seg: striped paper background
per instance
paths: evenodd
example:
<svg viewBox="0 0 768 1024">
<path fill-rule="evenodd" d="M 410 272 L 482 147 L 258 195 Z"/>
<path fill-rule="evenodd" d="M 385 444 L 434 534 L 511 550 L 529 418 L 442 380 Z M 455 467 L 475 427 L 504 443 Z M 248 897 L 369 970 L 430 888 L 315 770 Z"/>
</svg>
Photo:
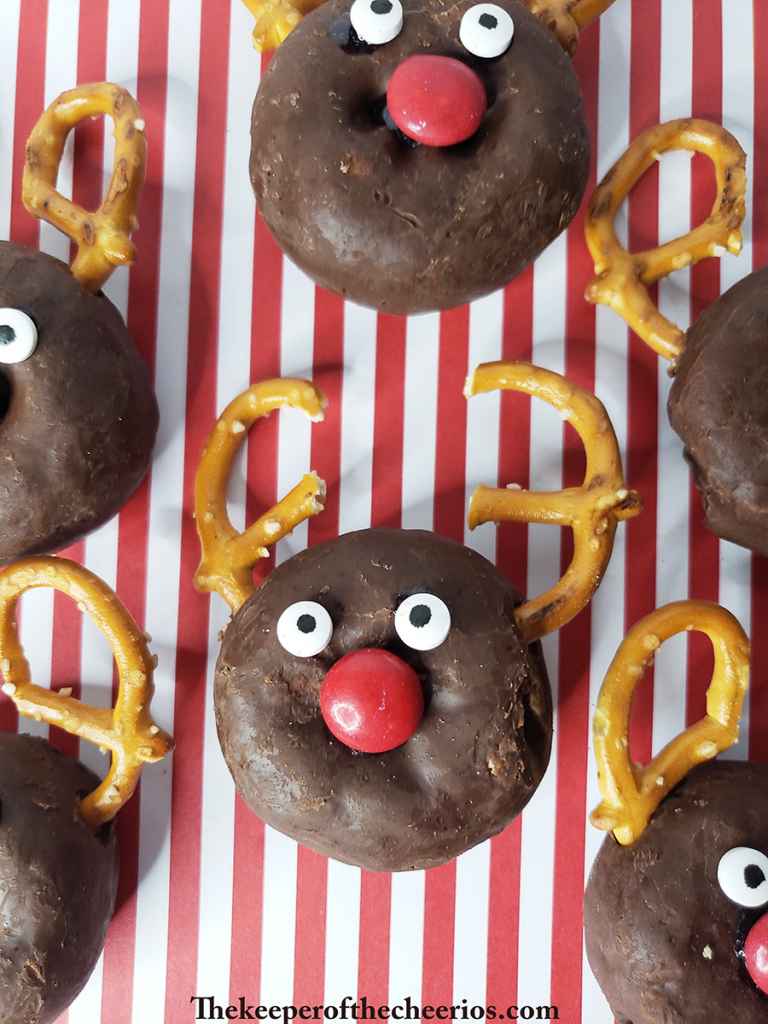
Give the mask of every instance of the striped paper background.
<svg viewBox="0 0 768 1024">
<path fill-rule="evenodd" d="M 581 904 L 585 878 L 601 838 L 586 822 L 597 793 L 588 740 L 590 706 L 625 627 L 659 604 L 688 595 L 721 600 L 749 628 L 768 612 L 768 585 L 763 562 L 705 532 L 679 445 L 666 420 L 666 368 L 609 311 L 590 308 L 581 298 L 590 270 L 579 220 L 511 287 L 466 309 L 406 321 L 361 310 L 317 289 L 283 258 L 256 216 L 247 174 L 249 109 L 259 81 L 260 61 L 250 45 L 251 20 L 241 0 L 1 0 L 0 22 L 0 234 L 66 258 L 68 242 L 24 213 L 19 192 L 25 138 L 43 106 L 74 83 L 109 78 L 134 90 L 144 109 L 151 152 L 135 268 L 117 273 L 108 288 L 155 374 L 163 422 L 151 479 L 118 518 L 71 552 L 111 584 L 153 637 L 158 659 L 156 715 L 178 738 L 175 757 L 146 771 L 140 793 L 119 820 L 124 865 L 119 906 L 101 963 L 68 1015 L 69 1024 L 190 1022 L 192 994 L 275 1003 L 332 1002 L 361 993 L 374 1002 L 556 1003 L 566 1024 L 607 1024 L 611 1017 L 583 959 Z M 499 837 L 438 870 L 388 877 L 328 862 L 264 826 L 239 803 L 217 746 L 210 689 L 218 635 L 227 618 L 222 600 L 197 595 L 190 584 L 198 553 L 189 502 L 198 453 L 216 412 L 250 381 L 277 374 L 313 375 L 333 401 L 326 423 L 313 428 L 293 412 L 258 427 L 231 490 L 235 521 L 253 518 L 312 466 L 330 483 L 328 511 L 277 547 L 278 561 L 316 540 L 374 523 L 433 528 L 480 549 L 532 595 L 559 574 L 569 540 L 550 527 L 483 529 L 470 537 L 465 528 L 466 496 L 480 480 L 554 488 L 581 475 L 579 447 L 552 410 L 512 396 L 463 399 L 461 388 L 468 367 L 501 357 L 533 359 L 596 391 L 608 407 L 626 455 L 627 477 L 646 499 L 645 515 L 620 530 L 611 567 L 591 609 L 544 645 L 558 707 L 553 760 L 547 778 L 521 820 Z M 585 33 L 576 61 L 595 143 L 594 175 L 604 173 L 634 134 L 659 120 L 694 114 L 724 121 L 750 153 L 750 211 L 743 255 L 683 272 L 659 288 L 662 310 L 684 325 L 728 286 L 768 260 L 768 0 L 618 0 L 599 26 Z M 92 625 L 63 600 L 38 592 L 24 603 L 22 625 L 37 681 L 65 685 L 81 678 L 87 699 L 106 700 L 111 672 L 109 654 Z M 686 637 L 666 644 L 636 710 L 635 757 L 645 757 L 701 712 L 710 663 L 706 646 Z M 686 230 L 712 202 L 711 170 L 703 160 L 671 155 L 631 198 L 625 230 L 635 248 Z M 60 187 L 94 206 L 110 159 L 109 132 L 95 124 L 80 131 L 64 165 Z M 761 684 L 768 660 L 768 634 L 754 634 L 754 689 L 736 757 L 768 757 L 768 691 Z M 0 707 L 0 727 L 17 728 L 7 700 Z M 99 753 L 84 747 L 82 758 L 98 768 Z M 57 735 L 53 742 L 75 753 L 73 740 Z"/>
</svg>

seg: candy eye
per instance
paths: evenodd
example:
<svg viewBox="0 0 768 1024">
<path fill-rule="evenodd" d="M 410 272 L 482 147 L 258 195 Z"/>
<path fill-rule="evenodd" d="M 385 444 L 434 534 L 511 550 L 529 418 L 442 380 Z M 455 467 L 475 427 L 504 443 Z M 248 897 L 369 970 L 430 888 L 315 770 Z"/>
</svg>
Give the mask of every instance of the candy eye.
<svg viewBox="0 0 768 1024">
<path fill-rule="evenodd" d="M 500 56 L 510 47 L 514 34 L 514 23 L 510 15 L 500 6 L 490 3 L 475 4 L 464 13 L 460 24 L 459 37 L 463 46 L 475 56 L 488 59 Z"/>
<path fill-rule="evenodd" d="M 440 598 L 428 593 L 421 593 L 406 598 L 398 607 L 395 616 L 395 629 L 401 640 L 410 648 L 420 651 L 427 651 L 435 649 L 445 641 L 451 626 L 451 617 L 448 608 Z"/>
<path fill-rule="evenodd" d="M 302 658 L 310 658 L 320 653 L 329 644 L 333 631 L 332 621 L 326 609 L 318 603 L 310 601 L 300 601 L 289 606 L 279 617 L 277 625 L 277 638 L 282 647 L 292 655 Z"/>
<path fill-rule="evenodd" d="M 30 317 L 21 310 L 10 308 L 0 308 L 0 364 L 18 364 L 28 359 L 36 349 L 38 338 L 36 325 Z"/>
<path fill-rule="evenodd" d="M 379 45 L 387 43 L 397 37 L 403 26 L 403 9 L 400 0 L 354 0 L 350 12 L 350 19 L 355 32 L 360 40 L 371 45 Z"/>
<path fill-rule="evenodd" d="M 759 851 L 750 848 L 738 847 L 726 853 L 720 861 L 718 868 L 718 883 L 728 899 L 744 908 L 758 908 L 768 903 L 768 856 Z"/>
</svg>

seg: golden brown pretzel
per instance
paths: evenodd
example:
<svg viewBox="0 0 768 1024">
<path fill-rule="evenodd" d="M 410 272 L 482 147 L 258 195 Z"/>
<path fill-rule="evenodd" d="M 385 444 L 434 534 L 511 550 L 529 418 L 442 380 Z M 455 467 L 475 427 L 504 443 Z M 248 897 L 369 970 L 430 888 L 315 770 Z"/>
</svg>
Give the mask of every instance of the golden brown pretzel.
<svg viewBox="0 0 768 1024">
<path fill-rule="evenodd" d="M 227 486 L 233 459 L 247 436 L 247 431 L 257 420 L 280 408 L 290 407 L 304 411 L 314 422 L 323 420 L 326 399 L 309 381 L 294 379 L 273 379 L 256 384 L 233 400 L 220 416 L 209 438 L 197 472 L 195 486 L 195 518 L 202 551 L 202 558 L 195 577 L 195 586 L 201 591 L 217 591 L 235 612 L 254 591 L 252 569 L 257 561 L 268 554 L 267 548 L 291 532 L 300 522 L 322 511 L 326 486 L 315 473 L 307 474 L 289 494 L 242 533 L 236 531 L 229 518 L 226 505 Z"/>
<path fill-rule="evenodd" d="M 27 145 L 22 194 L 24 205 L 30 213 L 48 221 L 69 236 L 79 249 L 70 269 L 79 282 L 90 291 L 98 292 L 117 266 L 131 263 L 136 253 L 130 235 L 137 228 L 136 211 L 139 196 L 144 180 L 147 148 L 143 121 L 138 104 L 124 88 L 108 83 L 98 83 L 78 87 L 59 96 L 43 114 L 31 133 Z M 115 163 L 107 195 L 98 211 L 89 212 L 62 196 L 56 189 L 59 166 L 68 134 L 81 120 L 98 115 L 110 115 L 115 123 Z"/>
<path fill-rule="evenodd" d="M 131 797 L 138 782 L 143 763 L 159 761 L 173 747 L 172 739 L 153 723 L 149 707 L 154 688 L 152 682 L 155 662 L 148 649 L 145 637 L 114 593 L 104 583 L 82 566 L 64 559 L 51 557 L 29 557 L 0 570 L 0 667 L 4 680 L 3 691 L 12 698 L 20 713 L 56 726 L 111 751 L 111 763 L 106 778 L 95 791 L 80 802 L 81 817 L 94 829 L 111 820 Z M 28 589 L 50 587 L 71 597 L 82 611 L 87 611 L 110 643 L 118 669 L 119 689 L 114 709 L 96 709 L 70 697 L 33 684 L 30 680 L 30 669 L 20 642 L 15 620 L 17 601 Z"/>
<path fill-rule="evenodd" d="M 267 51 L 277 48 L 297 25 L 303 16 L 322 4 L 325 0 L 243 0 L 256 19 L 256 23 L 253 33 L 254 46 L 259 51 Z"/>
<path fill-rule="evenodd" d="M 614 535 L 618 521 L 636 516 L 642 508 L 637 493 L 626 490 L 618 445 L 612 425 L 602 404 L 595 396 L 577 387 L 558 374 L 521 362 L 498 362 L 480 365 L 468 380 L 465 391 L 466 397 L 498 389 L 514 390 L 540 398 L 556 408 L 577 431 L 583 442 L 587 458 L 585 479 L 581 487 L 546 493 L 479 486 L 472 496 L 469 513 L 470 528 L 492 521 L 536 522 L 571 527 L 574 537 L 574 553 L 570 566 L 560 581 L 547 592 L 520 605 L 516 613 L 521 632 L 529 643 L 563 626 L 586 605 L 602 579 L 612 551 Z"/>
<path fill-rule="evenodd" d="M 685 333 L 660 313 L 650 297 L 648 287 L 674 271 L 728 251 L 738 255 L 742 244 L 741 225 L 745 216 L 746 174 L 746 155 L 736 139 L 722 127 L 703 120 L 683 119 L 656 126 L 639 135 L 597 188 L 591 200 L 585 231 L 597 275 L 587 288 L 586 297 L 590 302 L 608 305 L 626 321 L 633 331 L 661 356 L 673 360 L 680 356 L 685 342 Z M 618 210 L 633 187 L 661 154 L 675 148 L 707 154 L 716 166 L 717 196 L 709 218 L 688 234 L 652 250 L 631 254 L 618 242 L 614 222 Z"/>
<path fill-rule="evenodd" d="M 557 37 L 566 52 L 573 55 L 577 48 L 581 30 L 597 19 L 613 4 L 616 0 L 526 0 L 530 11 L 541 19 Z"/>
<path fill-rule="evenodd" d="M 634 626 L 621 645 L 608 671 L 600 693 L 593 723 L 594 744 L 602 802 L 592 815 L 592 823 L 601 830 L 612 831 L 620 845 L 631 845 L 641 836 L 658 805 L 694 766 L 709 760 L 737 742 L 742 707 L 749 681 L 749 641 L 737 620 L 721 606 L 702 601 L 680 601 L 656 610 Z M 714 670 L 708 691 L 706 716 L 668 744 L 649 765 L 643 767 L 632 764 L 628 742 L 632 695 L 663 641 L 681 632 L 692 630 L 704 632 L 713 644 L 715 658 Z"/>
</svg>

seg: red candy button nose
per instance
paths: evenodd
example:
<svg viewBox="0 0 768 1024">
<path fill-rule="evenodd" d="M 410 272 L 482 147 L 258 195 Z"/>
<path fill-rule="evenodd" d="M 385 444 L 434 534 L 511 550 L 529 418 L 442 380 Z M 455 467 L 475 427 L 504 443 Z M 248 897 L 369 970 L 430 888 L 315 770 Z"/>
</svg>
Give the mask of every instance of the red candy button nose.
<svg viewBox="0 0 768 1024">
<path fill-rule="evenodd" d="M 484 86 L 476 73 L 461 61 L 447 57 L 427 55 L 413 55 L 399 65 L 390 79 L 387 94 L 387 106 L 390 116 L 398 129 L 408 137 L 427 146 L 440 147 L 455 145 L 472 137 L 479 127 L 487 108 L 487 100 Z"/>
<path fill-rule="evenodd" d="M 391 750 L 403 744 L 416 731 L 423 715 L 424 705 L 420 681 L 415 671 L 397 656 L 381 649 L 364 649 L 349 653 L 336 662 L 324 679 L 320 693 L 320 706 L 325 723 L 336 738 L 352 749 L 367 753 L 379 753 Z"/>
<path fill-rule="evenodd" d="M 746 939 L 744 950 L 745 961 L 747 969 L 756 986 L 764 993 L 768 995 L 768 914 L 766 914 L 753 926 Z"/>
</svg>

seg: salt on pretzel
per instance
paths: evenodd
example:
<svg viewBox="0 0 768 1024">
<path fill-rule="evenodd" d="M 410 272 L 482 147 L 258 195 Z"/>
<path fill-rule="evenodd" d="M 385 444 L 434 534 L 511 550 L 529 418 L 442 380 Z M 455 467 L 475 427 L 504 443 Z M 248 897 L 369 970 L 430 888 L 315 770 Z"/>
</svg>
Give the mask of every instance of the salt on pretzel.
<svg viewBox="0 0 768 1024">
<path fill-rule="evenodd" d="M 737 742 L 742 708 L 749 681 L 749 642 L 740 624 L 727 610 L 715 604 L 699 601 L 680 601 L 656 610 L 634 626 L 621 645 L 608 671 L 599 696 L 593 724 L 593 737 L 602 802 L 590 818 L 596 827 L 612 832 L 620 845 L 631 845 L 639 839 L 662 800 L 697 765 L 708 761 Z M 714 648 L 714 668 L 708 692 L 706 716 L 669 743 L 648 766 L 633 765 L 629 749 L 629 726 L 633 694 L 661 644 L 678 633 L 693 630 L 707 634 Z"/>
<path fill-rule="evenodd" d="M 325 0 L 243 0 L 256 19 L 256 23 L 253 33 L 254 46 L 260 53 L 276 49 L 295 28 L 303 16 L 321 5 Z"/>
<path fill-rule="evenodd" d="M 652 127 L 636 138 L 626 153 L 608 173 L 593 195 L 585 227 L 587 243 L 595 265 L 596 276 L 587 288 L 586 297 L 590 302 L 608 305 L 626 321 L 633 331 L 660 355 L 671 360 L 679 358 L 685 343 L 685 332 L 661 314 L 652 300 L 647 288 L 674 271 L 682 269 L 709 257 L 741 252 L 742 241 L 741 227 L 746 211 L 746 155 L 736 139 L 722 127 L 703 120 L 683 119 Z M 690 233 L 651 250 L 630 254 L 617 239 L 614 221 L 620 207 L 635 185 L 662 153 L 678 149 L 705 154 L 715 163 L 717 194 L 710 216 Z"/>
<path fill-rule="evenodd" d="M 618 443 L 609 418 L 601 402 L 593 395 L 575 386 L 559 374 L 522 362 L 497 362 L 480 365 L 468 379 L 465 389 L 466 397 L 499 389 L 518 391 L 542 399 L 555 408 L 577 431 L 584 445 L 587 458 L 585 478 L 582 486 L 555 492 L 531 492 L 520 489 L 477 487 L 470 502 L 469 525 L 472 530 L 483 523 L 508 521 L 544 523 L 572 528 L 574 538 L 574 554 L 570 565 L 561 580 L 545 593 L 522 604 L 515 613 L 525 640 L 530 643 L 562 627 L 586 605 L 599 585 L 610 558 L 618 521 L 634 517 L 642 510 L 638 494 L 625 487 Z"/>
<path fill-rule="evenodd" d="M 556 36 L 565 50 L 572 56 L 576 51 L 581 30 L 598 19 L 616 0 L 525 0 L 531 12 L 541 19 Z"/>
<path fill-rule="evenodd" d="M 152 680 L 155 663 L 148 649 L 146 639 L 117 597 L 104 583 L 82 566 L 64 559 L 52 557 L 29 557 L 0 570 L 0 666 L 4 680 L 3 691 L 12 699 L 20 713 L 65 730 L 110 751 L 111 763 L 105 779 L 94 792 L 82 799 L 79 814 L 94 831 L 113 818 L 134 793 L 144 763 L 160 761 L 172 748 L 174 742 L 151 719 L 149 706 L 154 689 Z M 111 646 L 118 670 L 119 688 L 114 709 L 100 709 L 89 706 L 71 697 L 33 684 L 30 679 L 30 669 L 20 642 L 16 625 L 16 607 L 19 599 L 28 589 L 50 587 L 72 598 L 83 612 L 88 612 Z"/>
<path fill-rule="evenodd" d="M 258 420 L 281 408 L 289 407 L 303 411 L 314 422 L 322 421 L 327 402 L 323 394 L 308 381 L 288 378 L 268 380 L 254 385 L 231 402 L 220 416 L 203 452 L 195 480 L 195 515 L 202 556 L 194 581 L 199 591 L 217 591 L 235 612 L 255 590 L 251 571 L 258 560 L 268 555 L 268 547 L 290 533 L 299 523 L 323 510 L 325 484 L 314 472 L 307 474 L 291 492 L 243 532 L 239 533 L 231 523 L 226 506 L 227 486 L 234 457 L 246 438 L 248 429 Z"/>
<path fill-rule="evenodd" d="M 84 288 L 98 293 L 116 266 L 132 263 L 136 254 L 130 235 L 137 228 L 136 211 L 139 195 L 144 181 L 147 149 L 144 121 L 138 104 L 124 88 L 108 83 L 98 83 L 78 87 L 59 96 L 43 114 L 28 138 L 22 192 L 23 204 L 31 214 L 48 221 L 70 237 L 78 250 L 70 270 Z M 114 122 L 115 146 L 115 163 L 107 195 L 97 211 L 89 212 L 60 194 L 56 189 L 58 172 L 68 134 L 82 119 L 108 114 Z"/>
</svg>

